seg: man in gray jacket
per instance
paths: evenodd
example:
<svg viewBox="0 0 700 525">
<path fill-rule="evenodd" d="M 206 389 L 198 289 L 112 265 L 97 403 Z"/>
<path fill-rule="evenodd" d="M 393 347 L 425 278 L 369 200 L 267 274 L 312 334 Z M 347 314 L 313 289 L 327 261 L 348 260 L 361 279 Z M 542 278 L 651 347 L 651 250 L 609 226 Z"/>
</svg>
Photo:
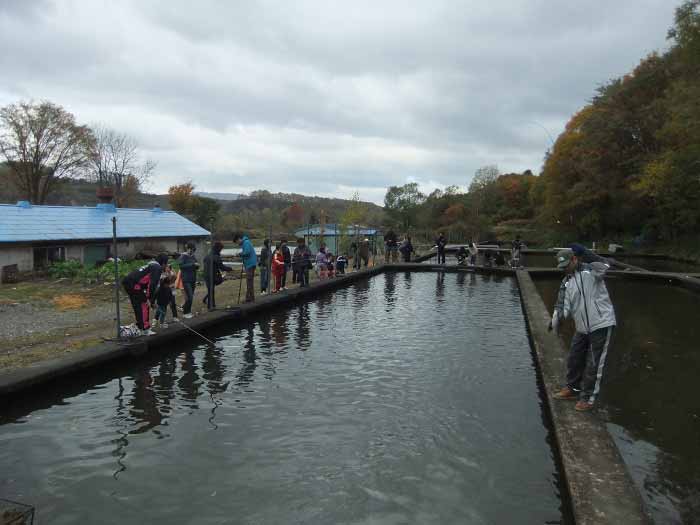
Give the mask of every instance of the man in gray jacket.
<svg viewBox="0 0 700 525">
<path fill-rule="evenodd" d="M 562 282 L 549 329 L 557 330 L 560 320 L 572 317 L 577 331 L 572 339 L 567 364 L 566 386 L 554 395 L 554 398 L 564 400 L 578 400 L 575 406 L 576 411 L 587 411 L 593 408 L 596 398 L 599 393 L 606 359 L 616 322 L 615 313 L 604 280 L 609 265 L 601 261 L 599 257 L 579 245 L 572 245 L 572 250 L 561 250 L 557 255 L 558 268 L 565 270 L 566 276 Z"/>
</svg>

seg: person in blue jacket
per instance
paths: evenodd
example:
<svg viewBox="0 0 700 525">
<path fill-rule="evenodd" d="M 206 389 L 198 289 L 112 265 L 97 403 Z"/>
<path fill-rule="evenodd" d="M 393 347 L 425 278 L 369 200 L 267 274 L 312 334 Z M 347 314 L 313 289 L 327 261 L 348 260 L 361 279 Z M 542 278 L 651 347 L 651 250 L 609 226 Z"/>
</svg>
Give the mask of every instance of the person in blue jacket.
<svg viewBox="0 0 700 525">
<path fill-rule="evenodd" d="M 246 234 L 236 233 L 234 236 L 233 241 L 241 246 L 241 251 L 240 255 L 246 275 L 246 303 L 252 302 L 255 300 L 254 295 L 254 285 L 255 271 L 257 264 L 257 257 L 253 246 Z"/>
</svg>

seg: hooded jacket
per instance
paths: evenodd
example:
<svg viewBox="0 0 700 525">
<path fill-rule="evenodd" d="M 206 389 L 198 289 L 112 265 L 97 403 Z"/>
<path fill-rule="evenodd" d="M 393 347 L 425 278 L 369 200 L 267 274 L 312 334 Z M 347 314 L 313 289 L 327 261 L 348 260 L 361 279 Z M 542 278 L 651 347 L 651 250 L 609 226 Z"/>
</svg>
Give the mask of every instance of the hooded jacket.
<svg viewBox="0 0 700 525">
<path fill-rule="evenodd" d="M 196 281 L 197 269 L 198 265 L 197 260 L 195 256 L 185 252 L 180 255 L 178 262 L 180 268 L 182 281 L 189 283 L 195 283 Z"/>
<path fill-rule="evenodd" d="M 596 330 L 616 325 L 615 312 L 604 281 L 605 274 L 609 268 L 607 264 L 600 262 L 594 262 L 589 264 L 581 263 L 575 272 L 562 281 L 555 311 L 561 317 L 566 318 L 573 317 L 577 332 L 584 333 L 590 333 Z"/>
<path fill-rule="evenodd" d="M 251 242 L 247 236 L 243 234 L 242 240 L 241 251 L 240 255 L 245 269 L 248 270 L 257 266 L 257 257 L 253 246 Z"/>
</svg>

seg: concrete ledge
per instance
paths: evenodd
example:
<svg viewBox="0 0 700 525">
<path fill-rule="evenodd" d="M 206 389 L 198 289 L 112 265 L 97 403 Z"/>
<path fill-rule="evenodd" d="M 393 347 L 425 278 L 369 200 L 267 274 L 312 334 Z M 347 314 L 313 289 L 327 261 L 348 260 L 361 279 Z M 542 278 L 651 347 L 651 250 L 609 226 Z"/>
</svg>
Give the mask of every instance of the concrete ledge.
<svg viewBox="0 0 700 525">
<path fill-rule="evenodd" d="M 166 329 L 160 329 L 155 336 L 138 338 L 129 342 L 108 342 L 54 359 L 43 361 L 27 367 L 0 373 L 0 397 L 13 395 L 42 384 L 91 368 L 95 368 L 107 362 L 119 359 L 137 358 L 152 350 L 178 339 L 192 336 L 186 328 L 173 323 Z M 198 332 L 212 326 L 227 323 L 234 323 L 265 310 L 279 307 L 291 303 L 309 299 L 319 294 L 350 284 L 354 281 L 372 276 L 385 270 L 382 266 L 375 266 L 328 280 L 316 282 L 305 288 L 297 288 L 278 294 L 260 297 L 253 303 L 241 304 L 234 308 L 211 311 L 186 321 L 187 325 Z"/>
<path fill-rule="evenodd" d="M 633 280 L 665 281 L 700 293 L 700 279 L 698 274 L 675 273 L 667 272 L 629 271 L 610 270 L 606 273 L 606 277 L 621 278 Z M 564 272 L 555 268 L 526 268 L 527 272 L 533 277 L 556 277 L 561 278 Z"/>
<path fill-rule="evenodd" d="M 416 262 L 398 263 L 386 264 L 382 266 L 384 271 L 392 271 L 431 272 L 440 271 L 452 273 L 476 273 L 490 275 L 494 275 L 515 276 L 515 270 L 511 268 L 505 267 L 466 266 L 439 264 L 427 264 Z"/>
<path fill-rule="evenodd" d="M 544 396 L 547 402 L 575 518 L 576 525 L 611 524 L 646 524 L 651 522 L 644 509 L 642 500 L 613 441 L 602 422 L 594 414 L 575 412 L 572 401 L 557 401 L 552 398 L 552 393 L 560 389 L 562 379 L 565 375 L 565 361 L 567 352 L 561 339 L 547 329 L 550 316 L 528 272 L 522 270 L 517 272 L 522 302 L 540 375 L 545 389 Z"/>
</svg>

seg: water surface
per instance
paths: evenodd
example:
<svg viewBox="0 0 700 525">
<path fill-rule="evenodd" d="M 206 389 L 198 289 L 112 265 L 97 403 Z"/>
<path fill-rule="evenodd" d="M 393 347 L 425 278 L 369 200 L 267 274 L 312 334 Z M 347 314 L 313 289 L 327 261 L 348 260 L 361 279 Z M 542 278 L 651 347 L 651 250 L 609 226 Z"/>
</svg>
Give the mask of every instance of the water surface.
<svg viewBox="0 0 700 525">
<path fill-rule="evenodd" d="M 249 323 L 209 333 L 221 346 L 210 348 L 194 339 L 183 340 L 168 353 L 113 367 L 108 374 L 86 376 L 16 405 L 0 419 L 0 496 L 36 505 L 41 523 L 158 523 L 181 524 L 238 523 L 559 523 L 566 520 L 558 492 L 558 477 L 542 415 L 529 344 L 515 281 L 471 274 L 384 274 L 289 309 L 276 310 Z"/>
</svg>

